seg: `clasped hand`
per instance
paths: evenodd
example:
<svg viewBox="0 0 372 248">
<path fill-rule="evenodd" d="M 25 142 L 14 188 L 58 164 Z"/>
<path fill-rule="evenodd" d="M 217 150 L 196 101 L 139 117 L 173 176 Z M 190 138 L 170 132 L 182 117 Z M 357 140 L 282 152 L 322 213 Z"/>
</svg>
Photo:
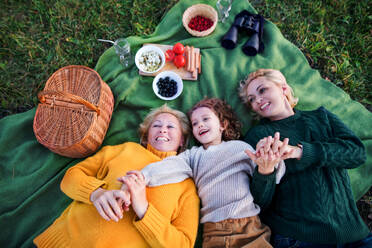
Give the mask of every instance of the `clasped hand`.
<svg viewBox="0 0 372 248">
<path fill-rule="evenodd" d="M 126 176 L 125 176 L 118 178 L 118 181 L 123 183 L 121 189 L 121 190 L 130 194 L 132 207 L 139 219 L 142 219 L 146 212 L 148 207 L 148 203 L 146 195 L 146 184 L 145 179 L 143 175 L 140 171 L 129 171 Z M 127 210 L 129 209 L 124 209 Z"/>
<path fill-rule="evenodd" d="M 271 174 L 274 170 L 276 165 L 282 160 L 290 158 L 294 158 L 295 151 L 295 147 L 288 145 L 289 140 L 290 139 L 286 138 L 282 141 L 280 141 L 280 133 L 276 132 L 273 139 L 272 135 L 262 139 L 257 143 L 255 153 L 249 150 L 245 150 L 246 154 L 251 158 L 251 160 L 257 164 L 259 173 L 264 175 Z"/>
<path fill-rule="evenodd" d="M 90 199 L 100 215 L 107 221 L 113 220 L 117 222 L 123 218 L 123 212 L 129 210 L 129 207 L 131 204 L 133 209 L 139 218 L 142 219 L 147 210 L 148 206 L 148 202 L 146 196 L 146 185 L 145 180 L 141 172 L 135 171 L 131 171 L 128 175 L 118 178 L 119 182 L 123 183 L 120 190 L 107 190 L 100 188 L 96 190 L 91 194 Z"/>
<path fill-rule="evenodd" d="M 90 199 L 100 215 L 107 221 L 112 220 L 118 222 L 123 216 L 123 208 L 127 208 L 130 204 L 130 196 L 127 192 L 120 190 L 107 190 L 100 188 L 91 193 Z"/>
</svg>

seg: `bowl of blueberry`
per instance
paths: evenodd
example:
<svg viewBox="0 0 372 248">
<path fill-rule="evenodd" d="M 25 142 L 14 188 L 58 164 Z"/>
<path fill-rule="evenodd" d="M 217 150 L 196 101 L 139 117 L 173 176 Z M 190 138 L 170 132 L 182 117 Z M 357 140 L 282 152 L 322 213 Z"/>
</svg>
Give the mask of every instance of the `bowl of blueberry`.
<svg viewBox="0 0 372 248">
<path fill-rule="evenodd" d="M 183 88 L 183 82 L 180 76 L 176 73 L 172 71 L 164 71 L 156 75 L 156 76 L 153 81 L 153 90 L 156 95 L 157 96 L 161 99 L 166 100 L 173 100 L 177 98 L 182 92 Z"/>
</svg>

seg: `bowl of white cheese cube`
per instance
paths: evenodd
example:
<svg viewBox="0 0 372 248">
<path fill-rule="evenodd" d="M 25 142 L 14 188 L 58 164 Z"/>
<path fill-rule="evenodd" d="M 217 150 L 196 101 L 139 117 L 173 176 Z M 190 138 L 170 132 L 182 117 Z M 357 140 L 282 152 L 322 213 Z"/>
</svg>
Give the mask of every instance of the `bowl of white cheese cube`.
<svg viewBox="0 0 372 248">
<path fill-rule="evenodd" d="M 138 69 L 143 72 L 152 74 L 157 72 L 163 68 L 165 64 L 165 54 L 160 48 L 153 45 L 144 45 L 143 47 L 138 50 L 135 56 L 135 63 Z"/>
</svg>

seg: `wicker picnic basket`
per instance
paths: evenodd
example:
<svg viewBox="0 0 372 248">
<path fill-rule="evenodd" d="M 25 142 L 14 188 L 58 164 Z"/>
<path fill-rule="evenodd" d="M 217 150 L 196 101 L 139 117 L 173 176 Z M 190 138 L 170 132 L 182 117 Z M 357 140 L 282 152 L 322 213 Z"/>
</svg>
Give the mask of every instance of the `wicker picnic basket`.
<svg viewBox="0 0 372 248">
<path fill-rule="evenodd" d="M 85 157 L 95 152 L 100 146 L 104 138 L 110 122 L 114 103 L 114 98 L 109 86 L 103 81 L 97 72 L 90 68 L 84 66 L 74 65 L 70 65 L 62 68 L 56 71 L 48 80 L 43 91 L 37 94 L 40 102 L 37 108 L 33 124 L 33 130 L 38 141 L 52 151 L 63 156 L 75 158 L 80 158 Z"/>
</svg>

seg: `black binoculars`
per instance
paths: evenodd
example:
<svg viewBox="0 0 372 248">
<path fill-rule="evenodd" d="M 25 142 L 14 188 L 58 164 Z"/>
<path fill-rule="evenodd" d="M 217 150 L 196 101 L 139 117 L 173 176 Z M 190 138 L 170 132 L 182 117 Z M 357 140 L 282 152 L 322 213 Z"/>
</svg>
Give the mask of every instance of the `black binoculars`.
<svg viewBox="0 0 372 248">
<path fill-rule="evenodd" d="M 223 37 L 221 41 L 222 46 L 227 49 L 231 49 L 235 48 L 237 43 L 238 37 L 238 33 L 243 31 L 247 33 L 247 34 L 251 36 L 249 40 L 243 45 L 242 49 L 245 54 L 249 56 L 254 56 L 258 53 L 261 53 L 264 49 L 264 45 L 262 39 L 263 35 L 263 31 L 264 19 L 261 15 L 257 14 L 253 14 L 247 11 L 248 10 L 244 10 L 236 15 L 233 23 L 229 30 Z"/>
</svg>

